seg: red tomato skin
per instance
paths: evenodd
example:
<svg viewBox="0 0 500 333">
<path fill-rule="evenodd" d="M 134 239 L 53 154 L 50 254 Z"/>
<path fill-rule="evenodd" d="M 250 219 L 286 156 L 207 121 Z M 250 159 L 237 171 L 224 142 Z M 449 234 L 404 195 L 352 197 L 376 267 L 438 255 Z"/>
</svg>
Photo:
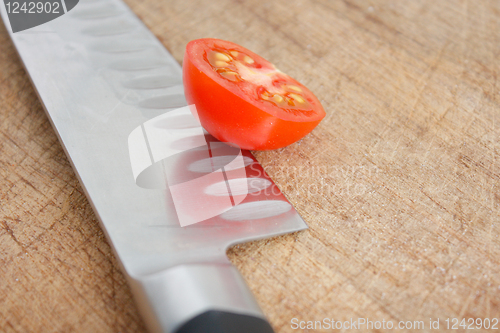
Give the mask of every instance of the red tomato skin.
<svg viewBox="0 0 500 333">
<path fill-rule="evenodd" d="M 285 147 L 299 140 L 309 133 L 317 126 L 324 116 L 313 121 L 293 121 L 281 119 L 266 112 L 230 91 L 215 81 L 195 66 L 186 51 L 183 63 L 183 74 L 184 90 L 187 102 L 195 105 L 202 126 L 211 134 L 219 140 L 246 150 L 271 150 Z"/>
</svg>

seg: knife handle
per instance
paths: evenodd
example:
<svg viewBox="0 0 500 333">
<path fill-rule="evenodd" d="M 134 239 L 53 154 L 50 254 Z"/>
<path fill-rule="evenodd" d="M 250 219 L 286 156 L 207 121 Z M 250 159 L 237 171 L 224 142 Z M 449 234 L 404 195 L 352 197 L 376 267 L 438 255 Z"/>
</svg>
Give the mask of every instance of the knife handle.
<svg viewBox="0 0 500 333">
<path fill-rule="evenodd" d="M 237 269 L 229 263 L 228 264 L 189 264 L 176 266 L 154 274 L 138 277 L 130 277 L 132 289 L 142 315 L 151 332 L 178 333 L 273 333 L 272 329 L 255 300 L 251 292 Z"/>
<path fill-rule="evenodd" d="M 175 333 L 274 333 L 268 322 L 264 319 L 257 317 L 222 311 L 210 310 L 190 320 L 179 328 Z"/>
</svg>

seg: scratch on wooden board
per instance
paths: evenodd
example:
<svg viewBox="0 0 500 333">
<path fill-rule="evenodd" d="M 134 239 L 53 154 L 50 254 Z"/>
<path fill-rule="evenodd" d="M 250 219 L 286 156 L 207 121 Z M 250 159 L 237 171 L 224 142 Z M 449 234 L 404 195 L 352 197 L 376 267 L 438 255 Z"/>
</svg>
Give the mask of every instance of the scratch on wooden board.
<svg viewBox="0 0 500 333">
<path fill-rule="evenodd" d="M 417 82 L 415 86 L 417 87 L 421 86 L 417 93 L 417 96 L 412 104 L 410 108 L 410 113 L 404 125 L 406 126 L 413 116 L 415 108 L 421 99 L 423 95 L 424 90 L 425 90 L 432 75 L 435 72 L 445 50 L 448 46 L 450 42 L 446 42 L 443 46 L 439 51 L 435 59 L 427 69 Z M 422 81 L 424 83 L 422 86 Z"/>
<path fill-rule="evenodd" d="M 419 311 L 418 313 L 419 317 L 423 312 L 425 309 L 424 305 L 427 300 L 429 296 L 433 295 L 436 289 L 439 285 L 438 283 L 432 283 L 432 287 L 430 289 L 426 290 L 426 292 L 424 296 L 418 306 Z M 461 255 L 458 255 L 452 259 L 444 268 L 445 271 L 448 272 L 450 268 L 454 266 L 455 262 L 457 261 L 460 256 Z"/>
<path fill-rule="evenodd" d="M 478 286 L 481 281 L 482 277 L 480 276 L 476 281 L 462 307 L 459 313 L 458 318 L 464 318 L 464 315 L 468 308 L 470 303 L 474 298 L 475 300 L 475 296 L 477 289 Z"/>
<path fill-rule="evenodd" d="M 16 244 L 19 245 L 23 253 L 27 252 L 26 251 L 24 244 L 21 243 L 15 235 L 14 232 L 5 221 L 2 221 L 1 224 L 7 233 Z"/>
<path fill-rule="evenodd" d="M 375 143 L 370 148 L 368 152 L 368 154 L 372 155 L 374 150 L 375 150 L 383 139 L 385 139 L 385 136 L 388 131 L 392 129 L 391 123 L 395 122 L 394 121 L 393 118 L 394 106 L 396 98 L 397 93 L 393 93 L 391 99 L 391 100 L 387 108 L 390 112 L 390 113 L 387 117 L 387 121 L 385 122 L 384 127 L 381 133 L 379 134 L 377 133 L 379 137 L 377 139 Z M 397 78 L 397 82 L 395 86 L 396 87 L 402 86 L 401 85 L 401 78 L 400 71 L 398 71 Z"/>
<path fill-rule="evenodd" d="M 468 56 L 467 58 L 468 50 L 466 43 L 467 45 L 467 40 L 469 33 L 468 34 L 469 28 L 469 20 L 468 16 L 469 12 L 468 0 L 464 0 L 463 3 L 462 7 L 462 11 L 464 19 L 465 24 L 463 24 L 462 39 L 462 53 L 465 57 L 465 59 L 462 63 L 462 75 L 464 75 L 466 71 L 465 62 L 466 64 Z"/>
<path fill-rule="evenodd" d="M 60 220 L 68 213 L 71 206 L 70 204 L 71 196 L 74 190 L 73 190 L 63 202 L 61 208 L 61 209 L 57 218 L 57 220 Z"/>
<path fill-rule="evenodd" d="M 448 106 L 445 110 L 441 115 L 438 116 L 440 117 L 435 117 L 436 120 L 435 123 L 436 124 L 440 123 L 446 116 L 450 110 L 451 110 L 452 106 Z M 454 105 L 455 107 L 457 106 L 455 105 Z"/>
</svg>

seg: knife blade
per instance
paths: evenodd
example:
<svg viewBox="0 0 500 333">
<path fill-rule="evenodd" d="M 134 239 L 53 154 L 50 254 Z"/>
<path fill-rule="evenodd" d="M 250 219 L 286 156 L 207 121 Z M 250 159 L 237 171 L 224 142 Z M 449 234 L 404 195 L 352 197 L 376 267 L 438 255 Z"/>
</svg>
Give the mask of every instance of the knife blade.
<svg viewBox="0 0 500 333">
<path fill-rule="evenodd" d="M 37 27 L 14 33 L 9 26 L 6 8 L 1 6 L 2 18 L 56 133 L 126 276 L 145 322 L 151 332 L 273 332 L 240 274 L 230 263 L 225 253 L 230 245 L 306 229 L 306 224 L 250 152 L 226 145 L 210 136 L 196 120 L 196 105 L 187 106 L 183 93 L 181 67 L 163 46 L 121 0 L 87 1 L 80 2 L 64 15 Z"/>
</svg>

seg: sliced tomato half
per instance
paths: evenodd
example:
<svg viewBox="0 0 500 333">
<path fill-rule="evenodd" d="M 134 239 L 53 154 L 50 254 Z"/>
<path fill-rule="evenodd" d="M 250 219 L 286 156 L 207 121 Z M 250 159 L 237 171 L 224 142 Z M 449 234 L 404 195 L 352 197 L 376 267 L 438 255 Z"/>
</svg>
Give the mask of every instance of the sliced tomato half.
<svg viewBox="0 0 500 333">
<path fill-rule="evenodd" d="M 216 39 L 198 39 L 190 42 L 187 46 L 183 66 L 183 79 L 186 98 L 189 104 L 195 104 L 201 125 L 211 134 L 218 139 L 243 149 L 256 150 L 267 150 L 280 148 L 296 142 L 312 131 L 325 116 L 323 108 L 318 100 L 311 91 L 294 79 L 278 70 L 273 64 L 256 54 L 234 43 Z"/>
</svg>

